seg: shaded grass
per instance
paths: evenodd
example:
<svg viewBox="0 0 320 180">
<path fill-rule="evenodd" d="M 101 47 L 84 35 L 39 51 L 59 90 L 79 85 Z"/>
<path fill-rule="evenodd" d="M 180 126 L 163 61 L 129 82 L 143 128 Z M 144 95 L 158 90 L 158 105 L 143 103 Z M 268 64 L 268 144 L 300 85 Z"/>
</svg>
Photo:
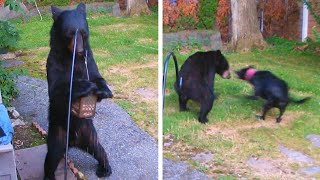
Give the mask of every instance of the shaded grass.
<svg viewBox="0 0 320 180">
<path fill-rule="evenodd" d="M 198 121 L 199 104 L 192 102 L 187 103 L 191 111 L 185 112 L 179 112 L 178 97 L 172 88 L 175 80 L 174 67 L 170 61 L 167 82 L 167 92 L 163 120 L 163 126 L 164 134 L 172 134 L 178 141 L 182 141 L 191 146 L 212 151 L 216 154 L 216 158 L 223 159 L 226 165 L 230 168 L 234 167 L 245 161 L 251 156 L 268 157 L 280 157 L 278 145 L 283 144 L 289 147 L 303 152 L 320 161 L 319 155 L 320 150 L 315 148 L 311 147 L 310 142 L 303 137 L 311 133 L 320 134 L 320 114 L 319 110 L 320 98 L 320 74 L 317 68 L 320 66 L 319 55 L 306 52 L 298 52 L 293 50 L 294 46 L 302 44 L 298 42 L 285 40 L 278 38 L 272 38 L 267 41 L 271 44 L 270 48 L 263 51 L 255 50 L 245 53 L 236 53 L 224 52 L 232 69 L 236 70 L 248 65 L 254 65 L 257 69 L 264 70 L 269 70 L 287 82 L 290 88 L 290 95 L 295 99 L 299 99 L 306 96 L 312 96 L 311 100 L 302 105 L 290 104 L 287 109 L 284 115 L 284 119 L 281 126 L 275 123 L 275 118 L 279 111 L 275 109 L 268 113 L 266 121 L 271 126 L 263 127 L 265 126 L 254 127 L 258 123 L 255 118 L 255 114 L 260 114 L 263 103 L 263 100 L 251 101 L 245 98 L 244 95 L 252 94 L 252 87 L 247 83 L 236 78 L 234 73 L 230 80 L 226 80 L 217 75 L 215 81 L 215 92 L 218 96 L 214 103 L 213 109 L 208 116 L 209 121 L 207 125 L 201 125 Z M 178 60 L 178 64 L 181 66 L 187 57 L 196 51 L 175 51 Z M 223 130 L 234 130 L 230 135 L 226 135 L 219 133 L 208 135 L 208 127 L 212 127 Z M 253 126 L 252 129 L 243 129 L 242 126 Z M 209 174 L 215 177 L 220 177 L 215 173 Z M 297 115 L 298 112 L 303 115 Z M 223 172 L 228 174 L 231 172 Z"/>
<path fill-rule="evenodd" d="M 157 102 L 155 101 L 141 98 L 139 94 L 135 93 L 137 88 L 146 88 L 157 89 L 157 69 L 158 37 L 157 14 L 151 14 L 150 16 L 130 17 L 113 17 L 103 13 L 89 13 L 87 18 L 90 31 L 90 44 L 93 51 L 95 60 L 102 75 L 114 89 L 114 100 L 127 110 L 132 118 L 145 130 L 149 132 L 155 139 L 157 135 Z M 43 21 L 39 21 L 37 17 L 32 18 L 26 23 L 19 20 L 15 22 L 21 35 L 21 40 L 18 45 L 18 49 L 22 49 L 23 53 L 20 59 L 25 61 L 24 68 L 28 69 L 32 76 L 46 79 L 46 60 L 50 49 L 49 46 L 50 30 L 53 22 L 51 15 L 43 15 Z M 113 67 L 123 67 L 115 71 L 109 71 Z M 120 71 L 123 69 L 129 69 L 127 72 Z M 147 68 L 138 68 L 145 66 L 147 64 Z M 137 67 L 131 70 L 131 66 Z M 148 67 L 149 63 L 153 66 Z"/>
</svg>

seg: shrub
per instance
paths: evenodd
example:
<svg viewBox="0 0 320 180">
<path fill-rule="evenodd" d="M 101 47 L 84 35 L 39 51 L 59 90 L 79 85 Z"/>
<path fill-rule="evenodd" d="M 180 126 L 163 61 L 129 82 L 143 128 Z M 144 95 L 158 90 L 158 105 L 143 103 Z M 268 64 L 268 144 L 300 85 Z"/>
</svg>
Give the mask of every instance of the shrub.
<svg viewBox="0 0 320 180">
<path fill-rule="evenodd" d="M 15 26 L 8 21 L 0 21 L 0 48 L 9 49 L 15 48 L 17 45 L 17 43 L 20 38 L 18 31 Z"/>
<path fill-rule="evenodd" d="M 172 5 L 169 0 L 164 0 L 163 3 L 163 23 L 165 26 L 169 26 L 169 28 L 173 27 L 175 24 L 180 15 L 180 12 L 177 6 Z"/>
<path fill-rule="evenodd" d="M 14 78 L 15 72 L 12 72 L 8 70 L 3 68 L 0 63 L 0 87 L 3 100 L 4 105 L 6 106 L 10 106 L 10 100 L 18 94 L 18 90 L 17 90 L 15 85 Z"/>
<path fill-rule="evenodd" d="M 177 0 L 175 5 L 169 2 L 171 0 L 163 0 L 163 18 L 164 30 L 165 32 L 172 31 L 182 30 L 203 29 L 213 29 L 215 24 L 215 15 L 217 10 L 218 0 Z"/>
<path fill-rule="evenodd" d="M 188 30 L 192 30 L 196 28 L 196 22 L 193 16 L 187 15 L 189 16 L 183 16 L 178 19 L 176 23 L 176 28 L 179 30 L 183 30 L 187 28 Z"/>
<path fill-rule="evenodd" d="M 170 4 L 170 0 L 164 0 L 163 3 L 163 17 L 164 31 L 173 31 L 189 29 L 194 29 L 198 21 L 197 13 L 198 7 L 198 2 L 195 0 L 188 0 L 190 1 L 182 0 L 177 0 L 177 5 Z M 190 22 L 185 22 L 190 19 Z"/>
<path fill-rule="evenodd" d="M 219 30 L 221 34 L 221 38 L 223 42 L 228 42 L 229 40 L 229 18 L 231 15 L 230 0 L 219 0 L 218 7 L 218 9 L 216 13 L 216 25 Z"/>
<path fill-rule="evenodd" d="M 198 28 L 203 29 L 211 29 L 214 27 L 215 21 L 215 16 L 217 9 L 218 4 L 218 0 L 199 0 L 199 5 L 198 16 L 199 20 L 198 24 Z"/>
</svg>

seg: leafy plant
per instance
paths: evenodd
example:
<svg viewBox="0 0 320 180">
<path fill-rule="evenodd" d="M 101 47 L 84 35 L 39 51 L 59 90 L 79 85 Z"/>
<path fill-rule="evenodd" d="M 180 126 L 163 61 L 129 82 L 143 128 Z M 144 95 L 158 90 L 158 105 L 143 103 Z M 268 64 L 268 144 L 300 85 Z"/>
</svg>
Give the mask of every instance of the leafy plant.
<svg viewBox="0 0 320 180">
<path fill-rule="evenodd" d="M 190 29 L 194 29 L 198 21 L 197 13 L 198 7 L 198 2 L 194 0 L 187 1 L 183 0 L 177 0 L 177 4 L 176 5 L 172 4 L 169 0 L 164 0 L 163 3 L 163 17 L 164 31 L 173 31 Z M 192 22 L 185 22 L 189 20 Z"/>
<path fill-rule="evenodd" d="M 22 4 L 22 0 L 6 0 L 4 4 L 4 7 L 7 7 L 8 6 L 10 10 L 12 10 L 16 12 L 20 12 L 18 11 L 22 12 L 23 10 L 20 5 L 21 2 Z"/>
<path fill-rule="evenodd" d="M 315 27 L 312 29 L 314 36 L 315 34 L 315 42 L 316 42 L 320 43 L 320 32 L 317 31 Z"/>
<path fill-rule="evenodd" d="M 18 31 L 15 26 L 8 21 L 0 21 L 0 48 L 11 49 L 11 48 L 15 48 L 17 45 L 17 43 L 20 38 Z"/>
<path fill-rule="evenodd" d="M 222 41 L 224 42 L 228 42 L 229 38 L 228 36 L 229 32 L 229 18 L 231 14 L 230 1 L 228 0 L 219 0 L 218 5 L 218 6 L 216 14 L 216 24 L 220 32 Z"/>
<path fill-rule="evenodd" d="M 18 94 L 18 91 L 15 85 L 14 78 L 15 72 L 10 71 L 4 68 L 0 65 L 0 85 L 1 93 L 3 100 L 4 105 L 6 106 L 10 105 L 10 100 Z"/>
<path fill-rule="evenodd" d="M 200 0 L 199 5 L 198 16 L 199 20 L 198 24 L 198 28 L 203 29 L 212 29 L 214 26 L 215 22 L 215 18 L 214 18 L 216 13 L 218 4 L 218 0 Z"/>
<path fill-rule="evenodd" d="M 21 12 L 25 11 L 21 8 L 20 3 L 23 3 L 22 0 L 5 0 L 4 7 L 7 7 L 8 6 L 10 10 L 12 10 L 16 12 Z M 27 3 L 32 4 L 30 3 L 34 3 L 37 1 L 35 0 L 26 0 Z"/>
<path fill-rule="evenodd" d="M 196 27 L 196 22 L 194 18 L 195 17 L 193 17 L 189 15 L 190 16 L 184 16 L 180 17 L 176 23 L 176 25 L 178 30 L 182 30 L 186 29 L 186 27 L 190 30 L 195 29 Z"/>
</svg>

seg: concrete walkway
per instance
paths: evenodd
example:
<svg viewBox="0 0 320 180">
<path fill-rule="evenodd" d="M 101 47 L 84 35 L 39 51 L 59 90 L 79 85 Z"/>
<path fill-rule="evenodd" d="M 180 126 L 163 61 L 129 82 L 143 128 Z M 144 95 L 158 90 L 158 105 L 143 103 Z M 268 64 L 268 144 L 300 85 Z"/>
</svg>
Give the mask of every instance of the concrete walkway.
<svg viewBox="0 0 320 180">
<path fill-rule="evenodd" d="M 101 143 L 107 152 L 113 172 L 113 173 L 108 179 L 114 180 L 125 179 L 153 180 L 158 179 L 158 165 L 157 160 L 158 158 L 156 141 L 149 135 L 137 127 L 128 114 L 120 107 L 115 103 L 108 100 L 105 100 L 97 104 L 97 111 L 94 123 Z M 14 100 L 13 104 L 27 122 L 37 121 L 46 131 L 48 127 L 47 114 L 48 103 L 47 86 L 46 81 L 23 76 L 17 78 L 17 85 L 20 92 L 18 97 Z M 79 170 L 84 173 L 87 179 L 93 180 L 98 179 L 95 173 L 97 162 L 89 155 L 77 149 L 74 148 L 69 151 L 69 156 Z"/>
<path fill-rule="evenodd" d="M 44 144 L 39 146 L 17 150 L 15 151 L 17 170 L 21 179 L 22 180 L 39 180 L 43 179 L 44 175 L 43 167 L 47 150 L 47 148 L 46 144 Z M 62 159 L 59 164 L 56 171 L 55 170 L 55 175 L 57 180 L 64 179 L 64 160 L 66 159 Z M 67 179 L 70 180 L 75 180 L 77 179 L 70 169 L 68 169 L 67 172 Z"/>
<path fill-rule="evenodd" d="M 184 162 L 176 162 L 168 159 L 164 159 L 163 164 L 163 179 L 166 180 L 212 180 L 208 176 L 201 172 L 193 169 L 188 163 Z"/>
</svg>

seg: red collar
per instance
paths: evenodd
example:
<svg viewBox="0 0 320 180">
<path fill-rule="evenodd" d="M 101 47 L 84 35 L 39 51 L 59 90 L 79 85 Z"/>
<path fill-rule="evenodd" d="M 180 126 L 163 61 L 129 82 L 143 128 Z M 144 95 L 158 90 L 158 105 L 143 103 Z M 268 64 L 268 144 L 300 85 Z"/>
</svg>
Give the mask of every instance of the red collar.
<svg viewBox="0 0 320 180">
<path fill-rule="evenodd" d="M 250 80 L 257 71 L 256 69 L 251 68 L 247 70 L 245 74 L 245 80 Z"/>
</svg>

